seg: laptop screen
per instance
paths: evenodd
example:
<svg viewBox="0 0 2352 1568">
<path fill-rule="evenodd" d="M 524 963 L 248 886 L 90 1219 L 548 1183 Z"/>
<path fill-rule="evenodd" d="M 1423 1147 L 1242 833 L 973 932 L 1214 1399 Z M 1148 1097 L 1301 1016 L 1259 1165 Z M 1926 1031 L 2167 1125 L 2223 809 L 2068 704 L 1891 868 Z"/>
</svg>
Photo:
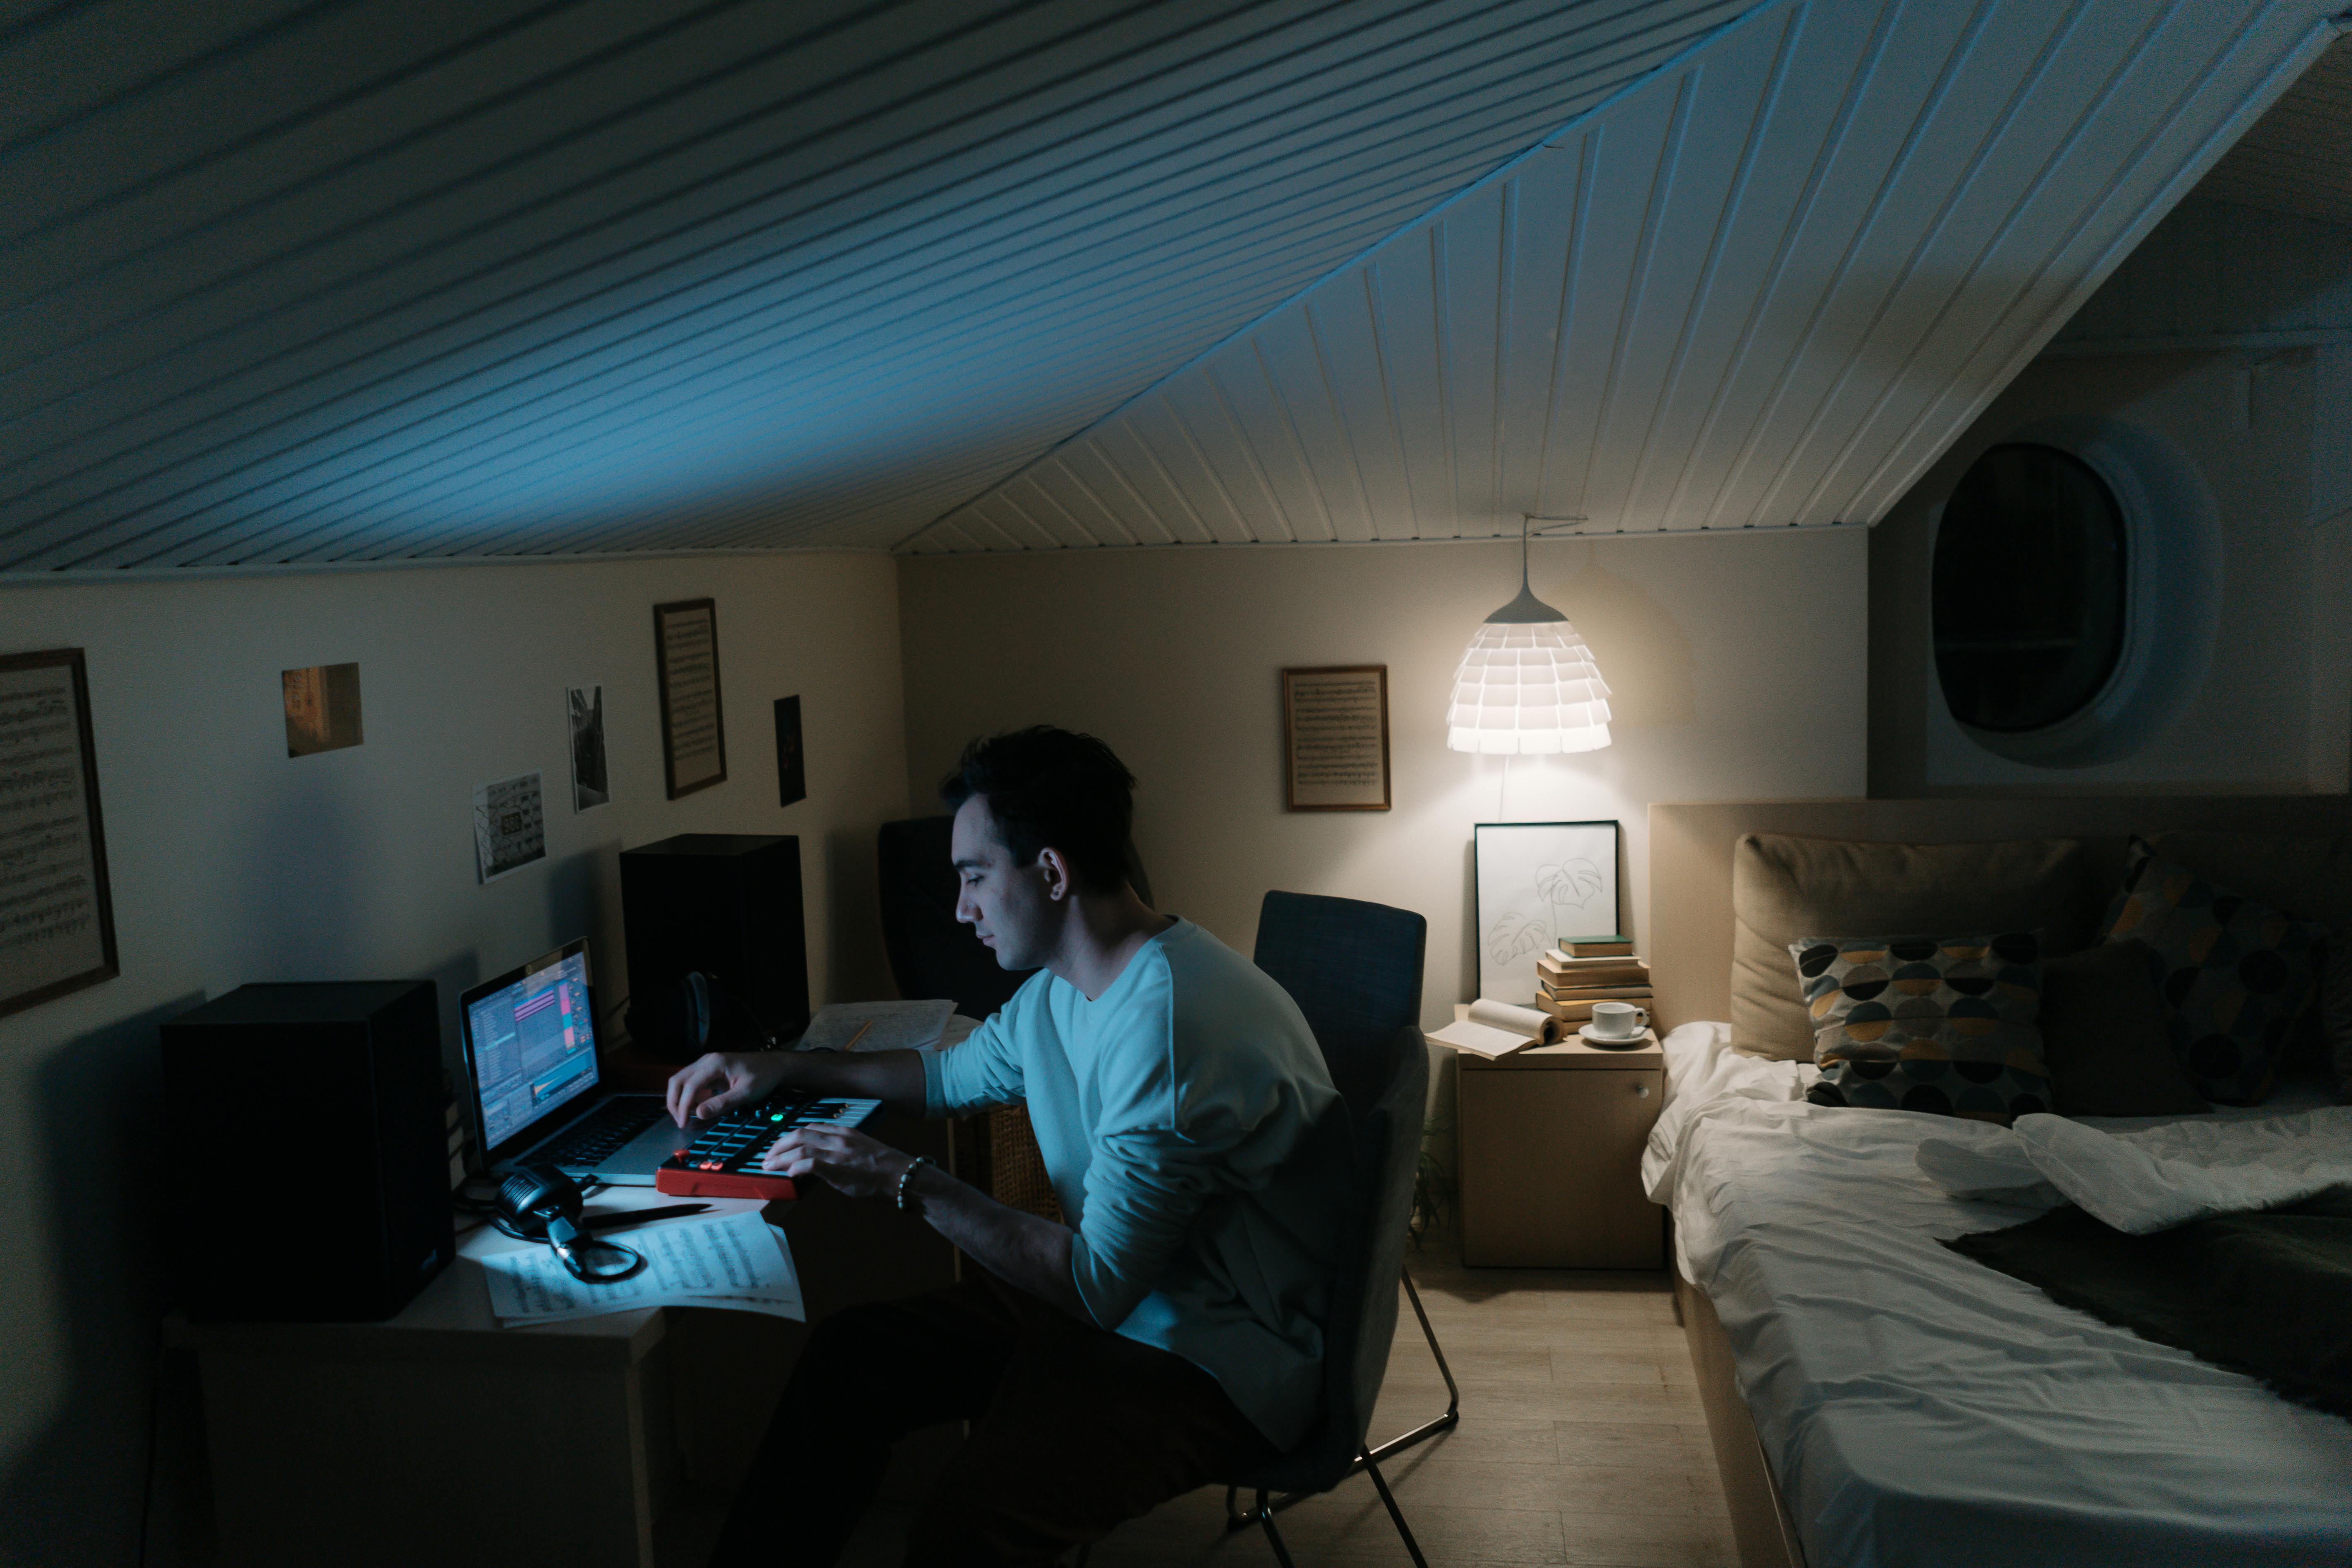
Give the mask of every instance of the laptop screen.
<svg viewBox="0 0 2352 1568">
<path fill-rule="evenodd" d="M 492 1152 L 558 1108 L 592 1089 L 599 1081 L 584 939 L 570 944 L 486 985 L 466 993 L 463 1005 L 469 1063 L 478 1106 L 484 1149 Z"/>
</svg>

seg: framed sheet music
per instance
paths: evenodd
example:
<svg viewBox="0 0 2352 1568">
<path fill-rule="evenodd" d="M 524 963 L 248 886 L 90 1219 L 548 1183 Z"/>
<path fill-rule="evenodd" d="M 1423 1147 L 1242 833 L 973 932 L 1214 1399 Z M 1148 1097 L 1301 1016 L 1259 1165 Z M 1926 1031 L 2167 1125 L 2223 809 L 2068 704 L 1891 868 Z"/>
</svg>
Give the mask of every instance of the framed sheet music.
<svg viewBox="0 0 2352 1568">
<path fill-rule="evenodd" d="M 706 598 L 655 605 L 662 736 L 667 798 L 675 799 L 723 782 L 727 779 L 714 600 Z"/>
<path fill-rule="evenodd" d="M 1391 806 L 1386 666 L 1286 668 L 1282 671 L 1286 802 L 1289 810 L 1388 810 Z"/>
<path fill-rule="evenodd" d="M 71 648 L 0 657 L 0 1015 L 14 1013 L 117 976 L 118 966 L 83 650 Z"/>
</svg>

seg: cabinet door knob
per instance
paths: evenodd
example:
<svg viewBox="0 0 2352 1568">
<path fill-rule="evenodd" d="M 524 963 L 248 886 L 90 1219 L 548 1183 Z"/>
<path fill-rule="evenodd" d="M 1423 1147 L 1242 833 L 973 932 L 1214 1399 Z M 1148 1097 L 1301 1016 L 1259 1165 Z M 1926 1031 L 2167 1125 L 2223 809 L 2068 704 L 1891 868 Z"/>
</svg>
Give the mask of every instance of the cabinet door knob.
<svg viewBox="0 0 2352 1568">
<path fill-rule="evenodd" d="M 1636 1098 L 1648 1098 L 1651 1092 L 1649 1086 L 1645 1084 L 1636 1084 L 1633 1088 Z"/>
</svg>

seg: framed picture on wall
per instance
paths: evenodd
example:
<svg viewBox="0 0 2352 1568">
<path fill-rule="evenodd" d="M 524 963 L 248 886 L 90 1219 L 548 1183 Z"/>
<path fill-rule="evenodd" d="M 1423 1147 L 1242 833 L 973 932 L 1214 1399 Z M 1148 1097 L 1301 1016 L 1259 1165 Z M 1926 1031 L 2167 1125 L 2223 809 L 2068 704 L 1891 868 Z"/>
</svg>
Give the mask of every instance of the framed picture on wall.
<svg viewBox="0 0 2352 1568">
<path fill-rule="evenodd" d="M 661 726 L 667 799 L 675 799 L 723 782 L 727 779 L 714 599 L 705 598 L 655 605 Z"/>
<path fill-rule="evenodd" d="M 1286 807 L 1295 811 L 1388 810 L 1391 808 L 1386 666 L 1286 668 L 1282 671 Z"/>
<path fill-rule="evenodd" d="M 10 914 L 0 925 L 0 1015 L 15 1013 L 117 976 L 119 970 L 83 650 L 68 648 L 0 657 L 0 903 Z"/>
<path fill-rule="evenodd" d="M 1474 827 L 1475 893 L 1474 929 L 1478 949 L 1478 997 L 1528 1005 L 1535 997 L 1537 957 L 1549 946 L 1617 937 L 1623 928 L 1618 873 L 1619 822 L 1605 821 L 1479 824 Z"/>
</svg>

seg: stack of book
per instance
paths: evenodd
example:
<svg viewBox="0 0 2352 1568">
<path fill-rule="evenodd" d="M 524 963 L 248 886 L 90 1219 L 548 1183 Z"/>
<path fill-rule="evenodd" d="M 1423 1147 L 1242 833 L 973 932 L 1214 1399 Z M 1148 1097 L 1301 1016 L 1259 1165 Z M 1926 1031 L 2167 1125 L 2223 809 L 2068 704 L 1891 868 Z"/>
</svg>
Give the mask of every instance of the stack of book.
<svg viewBox="0 0 2352 1568">
<path fill-rule="evenodd" d="M 1542 1009 L 1566 1024 L 1580 1025 L 1591 1020 L 1594 1002 L 1617 999 L 1646 1006 L 1653 995 L 1647 963 L 1633 956 L 1631 941 L 1621 936 L 1570 942 L 1544 952 L 1538 959 L 1537 1001 Z"/>
</svg>

